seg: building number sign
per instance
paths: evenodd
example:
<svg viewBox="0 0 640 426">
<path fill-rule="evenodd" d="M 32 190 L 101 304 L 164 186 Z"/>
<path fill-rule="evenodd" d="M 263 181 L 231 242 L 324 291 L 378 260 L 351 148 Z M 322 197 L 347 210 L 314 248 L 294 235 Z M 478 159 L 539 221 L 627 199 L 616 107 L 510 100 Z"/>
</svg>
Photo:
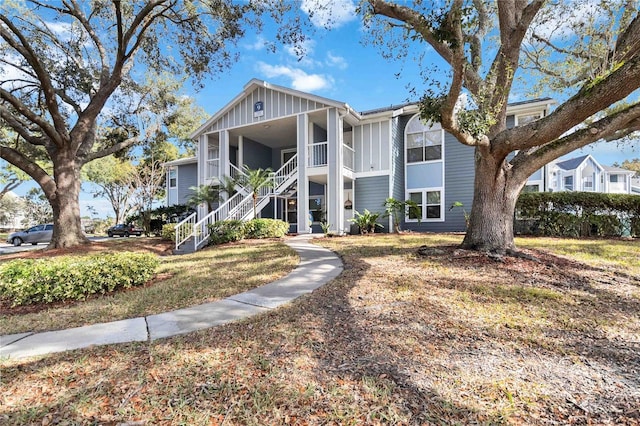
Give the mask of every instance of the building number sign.
<svg viewBox="0 0 640 426">
<path fill-rule="evenodd" d="M 264 115 L 264 105 L 262 101 L 257 101 L 259 102 L 255 102 L 254 107 L 254 117 L 260 117 Z"/>
</svg>

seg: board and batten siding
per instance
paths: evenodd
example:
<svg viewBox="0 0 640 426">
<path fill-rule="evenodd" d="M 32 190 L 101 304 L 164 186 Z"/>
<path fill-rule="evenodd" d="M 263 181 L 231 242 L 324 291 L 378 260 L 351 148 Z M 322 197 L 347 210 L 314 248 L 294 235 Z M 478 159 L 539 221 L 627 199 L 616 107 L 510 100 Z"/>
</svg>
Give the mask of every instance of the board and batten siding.
<svg viewBox="0 0 640 426">
<path fill-rule="evenodd" d="M 328 106 L 324 103 L 282 92 L 264 87 L 257 87 L 234 105 L 230 107 L 228 111 L 206 129 L 205 133 L 251 124 L 258 123 L 263 121 L 322 109 Z M 254 117 L 254 104 L 259 101 L 263 102 L 263 115 L 258 117 Z"/>
<path fill-rule="evenodd" d="M 384 209 L 383 205 L 385 201 L 389 196 L 389 176 L 384 175 L 380 176 L 357 178 L 355 186 L 354 205 L 355 210 L 362 214 L 366 208 L 372 213 L 381 213 L 377 222 L 384 226 L 382 229 L 383 232 L 389 232 L 388 220 L 382 218 L 382 213 L 384 213 Z"/>
<path fill-rule="evenodd" d="M 444 163 L 445 170 L 444 177 L 444 221 L 439 222 L 403 223 L 403 229 L 417 231 L 442 232 L 463 232 L 466 228 L 463 209 L 459 207 L 449 210 L 450 206 L 457 201 L 462 203 L 465 211 L 470 212 L 473 199 L 473 194 L 475 171 L 474 148 L 462 144 L 453 136 L 445 132 Z"/>
<path fill-rule="evenodd" d="M 377 122 L 373 122 L 353 127 L 353 147 L 355 151 L 355 173 L 362 172 L 387 171 L 391 168 L 391 160 L 389 157 L 389 152 L 391 141 L 391 125 L 389 120 Z"/>
</svg>

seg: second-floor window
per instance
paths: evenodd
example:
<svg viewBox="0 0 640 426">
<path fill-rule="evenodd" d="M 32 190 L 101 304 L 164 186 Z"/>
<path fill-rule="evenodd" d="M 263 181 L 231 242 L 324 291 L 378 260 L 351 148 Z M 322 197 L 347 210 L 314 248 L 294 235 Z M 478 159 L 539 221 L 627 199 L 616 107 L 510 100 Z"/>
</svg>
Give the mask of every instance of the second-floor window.
<svg viewBox="0 0 640 426">
<path fill-rule="evenodd" d="M 418 116 L 414 116 L 407 125 L 406 132 L 406 147 L 407 163 L 412 163 L 432 161 L 442 159 L 442 146 L 444 138 L 444 132 L 439 124 L 424 123 Z"/>
</svg>

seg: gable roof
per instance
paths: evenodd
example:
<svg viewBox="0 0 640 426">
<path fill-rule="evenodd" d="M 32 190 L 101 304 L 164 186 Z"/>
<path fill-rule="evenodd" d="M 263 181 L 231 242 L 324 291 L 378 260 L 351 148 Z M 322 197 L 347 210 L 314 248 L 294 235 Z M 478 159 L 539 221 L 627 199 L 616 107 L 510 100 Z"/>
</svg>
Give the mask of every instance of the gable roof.
<svg viewBox="0 0 640 426">
<path fill-rule="evenodd" d="M 629 174 L 633 175 L 636 172 L 619 167 L 602 165 L 602 166 L 607 173 Z"/>
<path fill-rule="evenodd" d="M 590 155 L 588 154 L 582 156 L 570 159 L 560 162 L 556 163 L 556 167 L 557 166 L 564 170 L 573 170 L 575 169 L 583 163 Z"/>
<path fill-rule="evenodd" d="M 357 116 L 359 119 L 359 114 L 352 109 L 347 103 L 331 99 L 289 88 L 269 83 L 265 81 L 254 78 L 247 83 L 239 94 L 212 116 L 196 130 L 190 134 L 190 138 L 194 138 L 203 132 L 215 123 L 255 90 L 259 88 L 263 88 L 293 96 L 306 99 L 323 105 L 347 110 L 347 112 Z"/>
</svg>

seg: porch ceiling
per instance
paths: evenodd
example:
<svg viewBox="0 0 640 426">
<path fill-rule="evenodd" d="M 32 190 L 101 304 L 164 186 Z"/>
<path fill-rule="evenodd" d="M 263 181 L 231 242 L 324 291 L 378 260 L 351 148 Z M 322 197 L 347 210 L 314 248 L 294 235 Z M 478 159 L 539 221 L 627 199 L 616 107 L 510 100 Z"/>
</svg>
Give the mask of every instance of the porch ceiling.
<svg viewBox="0 0 640 426">
<path fill-rule="evenodd" d="M 230 133 L 233 145 L 237 145 L 238 137 L 242 135 L 244 137 L 260 143 L 271 148 L 280 148 L 295 145 L 297 138 L 297 126 L 295 117 L 287 117 L 287 118 L 259 123 L 231 130 Z"/>
</svg>

